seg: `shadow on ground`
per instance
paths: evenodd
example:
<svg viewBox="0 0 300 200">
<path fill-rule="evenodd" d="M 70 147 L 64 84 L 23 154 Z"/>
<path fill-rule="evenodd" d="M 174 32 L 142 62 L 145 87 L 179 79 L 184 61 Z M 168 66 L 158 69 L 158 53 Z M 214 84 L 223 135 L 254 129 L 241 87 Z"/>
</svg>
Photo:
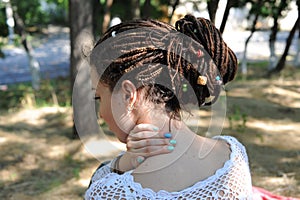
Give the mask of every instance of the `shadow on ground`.
<svg viewBox="0 0 300 200">
<path fill-rule="evenodd" d="M 19 111 L 0 115 L 0 199 L 82 199 L 85 190 L 89 183 L 90 177 L 101 161 L 111 159 L 112 155 L 106 155 L 97 160 L 86 152 L 80 140 L 73 139 L 72 130 L 72 114 L 70 108 L 53 107 L 47 108 L 23 109 Z M 300 197 L 300 145 L 300 96 L 299 85 L 299 78 L 294 80 L 285 79 L 281 81 L 275 80 L 238 81 L 228 86 L 227 115 L 222 134 L 236 136 L 246 147 L 248 153 L 254 185 L 262 187 L 276 194 L 287 196 Z M 210 119 L 209 114 L 200 119 L 204 121 L 200 125 L 199 130 L 204 132 L 206 128 L 206 120 Z"/>
</svg>

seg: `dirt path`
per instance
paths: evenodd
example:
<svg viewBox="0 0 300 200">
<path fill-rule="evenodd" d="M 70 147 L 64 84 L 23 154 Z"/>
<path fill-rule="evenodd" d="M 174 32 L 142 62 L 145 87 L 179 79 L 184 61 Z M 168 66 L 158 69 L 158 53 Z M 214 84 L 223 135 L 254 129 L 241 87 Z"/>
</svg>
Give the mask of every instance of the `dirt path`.
<svg viewBox="0 0 300 200">
<path fill-rule="evenodd" d="M 71 130 L 71 110 L 66 108 L 52 108 L 26 109 L 0 115 L 0 199 L 55 199 L 70 199 L 74 200 L 81 199 L 88 184 L 90 176 L 97 166 L 99 162 L 87 153 L 79 140 L 72 139 Z M 224 129 L 224 133 L 237 137 L 247 148 L 251 165 L 253 184 L 264 188 L 276 194 L 300 198 L 300 91 L 300 77 L 293 77 L 292 79 L 272 80 L 274 81 L 259 80 L 242 82 L 238 81 L 228 86 L 228 117 Z M 103 160 L 109 159 L 111 155 L 106 155 Z"/>
<path fill-rule="evenodd" d="M 294 81 L 298 79 L 291 80 L 281 80 L 267 81 L 265 80 L 234 84 L 228 93 L 229 95 L 229 116 L 243 115 L 246 116 L 246 124 L 244 128 L 242 125 L 242 120 L 231 120 L 236 128 L 237 132 L 233 132 L 226 128 L 224 132 L 235 136 L 241 140 L 245 145 L 248 151 L 249 158 L 251 165 L 252 176 L 254 185 L 262 187 L 274 193 L 287 196 L 300 197 L 300 117 L 300 81 Z"/>
</svg>

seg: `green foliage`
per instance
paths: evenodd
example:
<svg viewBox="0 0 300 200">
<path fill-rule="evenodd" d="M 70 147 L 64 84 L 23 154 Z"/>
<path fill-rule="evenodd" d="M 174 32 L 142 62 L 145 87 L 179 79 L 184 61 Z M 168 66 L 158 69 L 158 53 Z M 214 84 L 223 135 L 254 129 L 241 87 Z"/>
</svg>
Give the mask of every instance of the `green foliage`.
<svg viewBox="0 0 300 200">
<path fill-rule="evenodd" d="M 46 1 L 38 0 L 23 1 L 15 0 L 11 0 L 11 4 L 15 12 L 16 10 L 18 14 L 24 22 L 25 27 L 38 27 L 45 26 L 50 23 L 61 24 L 66 25 L 67 23 L 68 0 L 44 0 Z M 5 4 L 0 0 L 0 36 L 7 36 L 8 32 L 6 22 Z"/>
<path fill-rule="evenodd" d="M 257 1 L 259 2 L 253 1 L 249 1 L 251 4 L 250 14 L 254 15 L 257 14 L 262 17 L 266 17 L 270 16 L 273 17 L 277 17 L 279 18 L 283 16 L 283 13 L 280 11 L 287 10 L 289 5 L 291 1 L 289 0 L 271 0 L 269 1 Z"/>
<path fill-rule="evenodd" d="M 119 17 L 122 21 L 126 21 L 131 19 L 132 17 L 130 11 L 132 8 L 132 1 L 130 0 L 114 0 L 112 6 L 110 10 L 111 14 L 111 17 Z M 164 0 L 151 0 L 150 10 L 151 16 L 151 18 L 156 19 L 163 19 L 167 17 L 166 15 L 167 13 L 165 8 L 169 5 L 170 1 Z M 103 17 L 105 9 L 106 3 L 105 5 L 105 0 L 99 0 L 99 1 L 97 12 L 94 17 L 94 22 L 95 34 L 97 35 L 101 33 L 102 29 L 101 25 L 103 21 Z M 140 3 L 141 14 L 143 18 L 143 15 L 145 0 L 141 0 Z"/>
<path fill-rule="evenodd" d="M 68 9 L 68 0 L 47 0 L 47 3 L 53 8 L 48 11 L 52 17 L 51 18 L 51 23 L 60 24 L 66 25 L 68 16 L 67 17 Z"/>
<path fill-rule="evenodd" d="M 232 7 L 237 8 L 239 8 L 244 7 L 249 0 L 240 0 L 236 1 L 233 1 L 233 3 Z"/>
<path fill-rule="evenodd" d="M 24 1 L 12 0 L 11 3 L 14 8 L 15 11 L 16 9 L 19 15 L 23 20 L 26 26 L 43 25 L 41 24 L 49 23 L 50 21 L 50 17 L 47 13 L 43 11 L 42 6 L 39 0 Z"/>
<path fill-rule="evenodd" d="M 244 132 L 244 131 L 246 127 L 247 118 L 247 114 L 243 113 L 239 107 L 238 106 L 234 106 L 232 110 L 232 112 L 228 117 L 230 128 L 231 129 L 237 130 L 239 132 Z"/>
<path fill-rule="evenodd" d="M 3 49 L 1 48 L 5 45 L 4 44 L 0 39 L 0 58 L 4 58 L 5 56 L 1 49 Z"/>
<path fill-rule="evenodd" d="M 0 108 L 3 110 L 9 110 L 7 111 L 19 109 L 23 107 L 33 106 L 37 107 L 50 106 L 54 105 L 58 103 L 59 106 L 70 106 L 71 97 L 70 90 L 70 84 L 68 78 L 58 78 L 51 80 L 43 80 L 41 83 L 40 90 L 36 91 L 32 89 L 31 83 L 20 83 L 12 85 L 9 85 L 7 91 L 0 91 L 0 96 L 2 97 L 0 100 Z"/>
<path fill-rule="evenodd" d="M 5 8 L 4 6 L 1 6 L 1 0 L 0 2 L 0 36 L 5 36 L 5 38 L 8 34 L 8 28 L 6 23 L 6 19 Z M 0 47 L 1 49 L 1 45 Z"/>
</svg>

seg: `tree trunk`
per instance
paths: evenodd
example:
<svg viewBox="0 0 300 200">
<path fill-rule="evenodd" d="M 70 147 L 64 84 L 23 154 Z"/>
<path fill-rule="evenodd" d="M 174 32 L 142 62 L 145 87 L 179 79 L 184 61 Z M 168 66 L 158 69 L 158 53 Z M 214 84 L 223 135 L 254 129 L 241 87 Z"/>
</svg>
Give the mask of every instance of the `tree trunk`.
<svg viewBox="0 0 300 200">
<path fill-rule="evenodd" d="M 86 1 L 78 0 L 69 0 L 69 10 L 70 32 L 71 51 L 70 60 L 70 70 L 71 92 L 72 91 L 79 67 L 83 60 L 82 47 L 84 40 L 88 40 L 93 38 L 93 31 L 92 22 L 93 24 L 92 15 L 92 8 L 93 0 L 84 0 Z M 74 138 L 79 137 L 77 132 L 74 123 L 73 128 L 73 134 Z M 73 107 L 74 116 L 78 111 Z M 74 100 L 72 99 L 71 103 Z"/>
<path fill-rule="evenodd" d="M 256 14 L 252 24 L 251 31 L 250 35 L 248 37 L 245 42 L 245 47 L 243 55 L 242 64 L 242 75 L 247 75 L 247 48 L 249 42 L 253 35 L 256 30 L 256 25 L 258 20 L 258 16 L 260 15 Z"/>
<path fill-rule="evenodd" d="M 297 44 L 296 50 L 296 54 L 294 58 L 294 64 L 296 67 L 300 67 L 300 27 L 298 27 L 298 37 L 297 42 L 296 46 Z"/>
<path fill-rule="evenodd" d="M 172 11 L 170 15 L 169 16 L 169 23 L 171 23 L 172 18 L 176 9 L 180 2 L 180 0 L 176 0 L 172 6 Z"/>
<path fill-rule="evenodd" d="M 23 20 L 18 14 L 16 9 L 18 8 L 14 7 L 13 15 L 16 23 L 16 31 L 21 37 L 21 42 L 27 54 L 29 62 L 29 65 L 31 73 L 32 85 L 33 89 L 38 90 L 40 86 L 40 66 L 37 60 L 37 59 L 34 58 L 33 53 L 33 49 L 30 42 L 28 42 L 27 37 L 27 33 L 25 29 L 24 21 Z"/>
<path fill-rule="evenodd" d="M 131 0 L 131 9 L 132 7 L 131 12 L 131 18 L 134 19 L 140 18 L 141 14 L 140 13 L 140 0 Z"/>
<path fill-rule="evenodd" d="M 221 33 L 222 35 L 225 29 L 226 24 L 230 11 L 231 8 L 234 0 L 228 0 L 226 6 L 223 16 L 222 21 L 220 27 L 220 29 L 219 29 Z"/>
<path fill-rule="evenodd" d="M 290 32 L 288 37 L 286 41 L 286 46 L 284 52 L 279 61 L 277 65 L 273 70 L 269 71 L 268 75 L 269 75 L 273 74 L 278 73 L 283 69 L 284 69 L 287 55 L 293 39 L 294 35 L 296 31 L 299 27 L 299 15 L 291 31 Z"/>
<path fill-rule="evenodd" d="M 99 17 L 100 19 L 102 15 L 103 17 L 104 10 L 102 6 L 101 8 L 101 4 L 99 0 L 93 0 L 93 9 L 92 13 L 93 17 L 92 16 L 93 22 L 93 33 L 94 35 L 98 35 L 102 33 L 102 26 L 100 22 L 99 24 Z"/>
<path fill-rule="evenodd" d="M 6 16 L 7 18 L 6 23 L 8 26 L 8 40 L 9 38 L 8 44 L 12 44 L 14 39 L 14 27 L 15 23 L 14 22 L 13 11 L 10 1 L 8 1 L 10 0 L 6 1 L 5 6 Z"/>
<path fill-rule="evenodd" d="M 106 0 L 106 4 L 105 9 L 103 20 L 102 31 L 102 33 L 105 33 L 107 30 L 109 26 L 111 18 L 111 12 L 110 12 L 112 4 L 113 4 L 113 0 Z"/>
<path fill-rule="evenodd" d="M 269 70 L 271 70 L 275 68 L 277 59 L 275 52 L 275 43 L 277 35 L 278 29 L 278 20 L 281 15 L 282 10 L 285 8 L 286 2 L 287 1 L 282 0 L 279 5 L 277 13 L 274 14 L 273 19 L 273 27 L 271 28 L 271 32 L 269 42 L 270 53 L 270 57 L 269 62 L 270 60 L 269 66 Z"/>
<path fill-rule="evenodd" d="M 275 68 L 277 58 L 275 52 L 275 43 L 277 35 L 278 29 L 278 17 L 274 17 L 273 20 L 273 27 L 271 28 L 271 32 L 269 42 L 270 54 L 269 63 L 270 61 L 269 66 L 269 70 L 271 70 Z"/>
<path fill-rule="evenodd" d="M 216 14 L 218 8 L 219 0 L 208 0 L 207 3 L 207 7 L 210 19 L 210 21 L 214 24 L 215 24 L 215 20 Z"/>
<path fill-rule="evenodd" d="M 300 26 L 298 23 L 298 34 L 297 47 L 297 51 L 294 59 L 294 63 L 296 67 L 300 67 Z M 298 13 L 298 19 L 300 16 L 300 0 L 297 1 Z"/>
<path fill-rule="evenodd" d="M 145 2 L 142 8 L 141 17 L 143 18 L 147 18 L 151 17 L 151 12 L 152 14 L 151 9 L 151 0 L 145 0 Z"/>
</svg>

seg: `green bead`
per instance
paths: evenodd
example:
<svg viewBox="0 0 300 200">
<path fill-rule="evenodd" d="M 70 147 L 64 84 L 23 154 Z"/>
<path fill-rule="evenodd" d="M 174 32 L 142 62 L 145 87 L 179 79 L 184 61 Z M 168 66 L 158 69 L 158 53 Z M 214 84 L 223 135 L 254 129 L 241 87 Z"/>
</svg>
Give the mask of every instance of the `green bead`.
<svg viewBox="0 0 300 200">
<path fill-rule="evenodd" d="M 187 84 L 183 84 L 183 89 L 182 87 L 183 92 L 187 92 Z"/>
</svg>

